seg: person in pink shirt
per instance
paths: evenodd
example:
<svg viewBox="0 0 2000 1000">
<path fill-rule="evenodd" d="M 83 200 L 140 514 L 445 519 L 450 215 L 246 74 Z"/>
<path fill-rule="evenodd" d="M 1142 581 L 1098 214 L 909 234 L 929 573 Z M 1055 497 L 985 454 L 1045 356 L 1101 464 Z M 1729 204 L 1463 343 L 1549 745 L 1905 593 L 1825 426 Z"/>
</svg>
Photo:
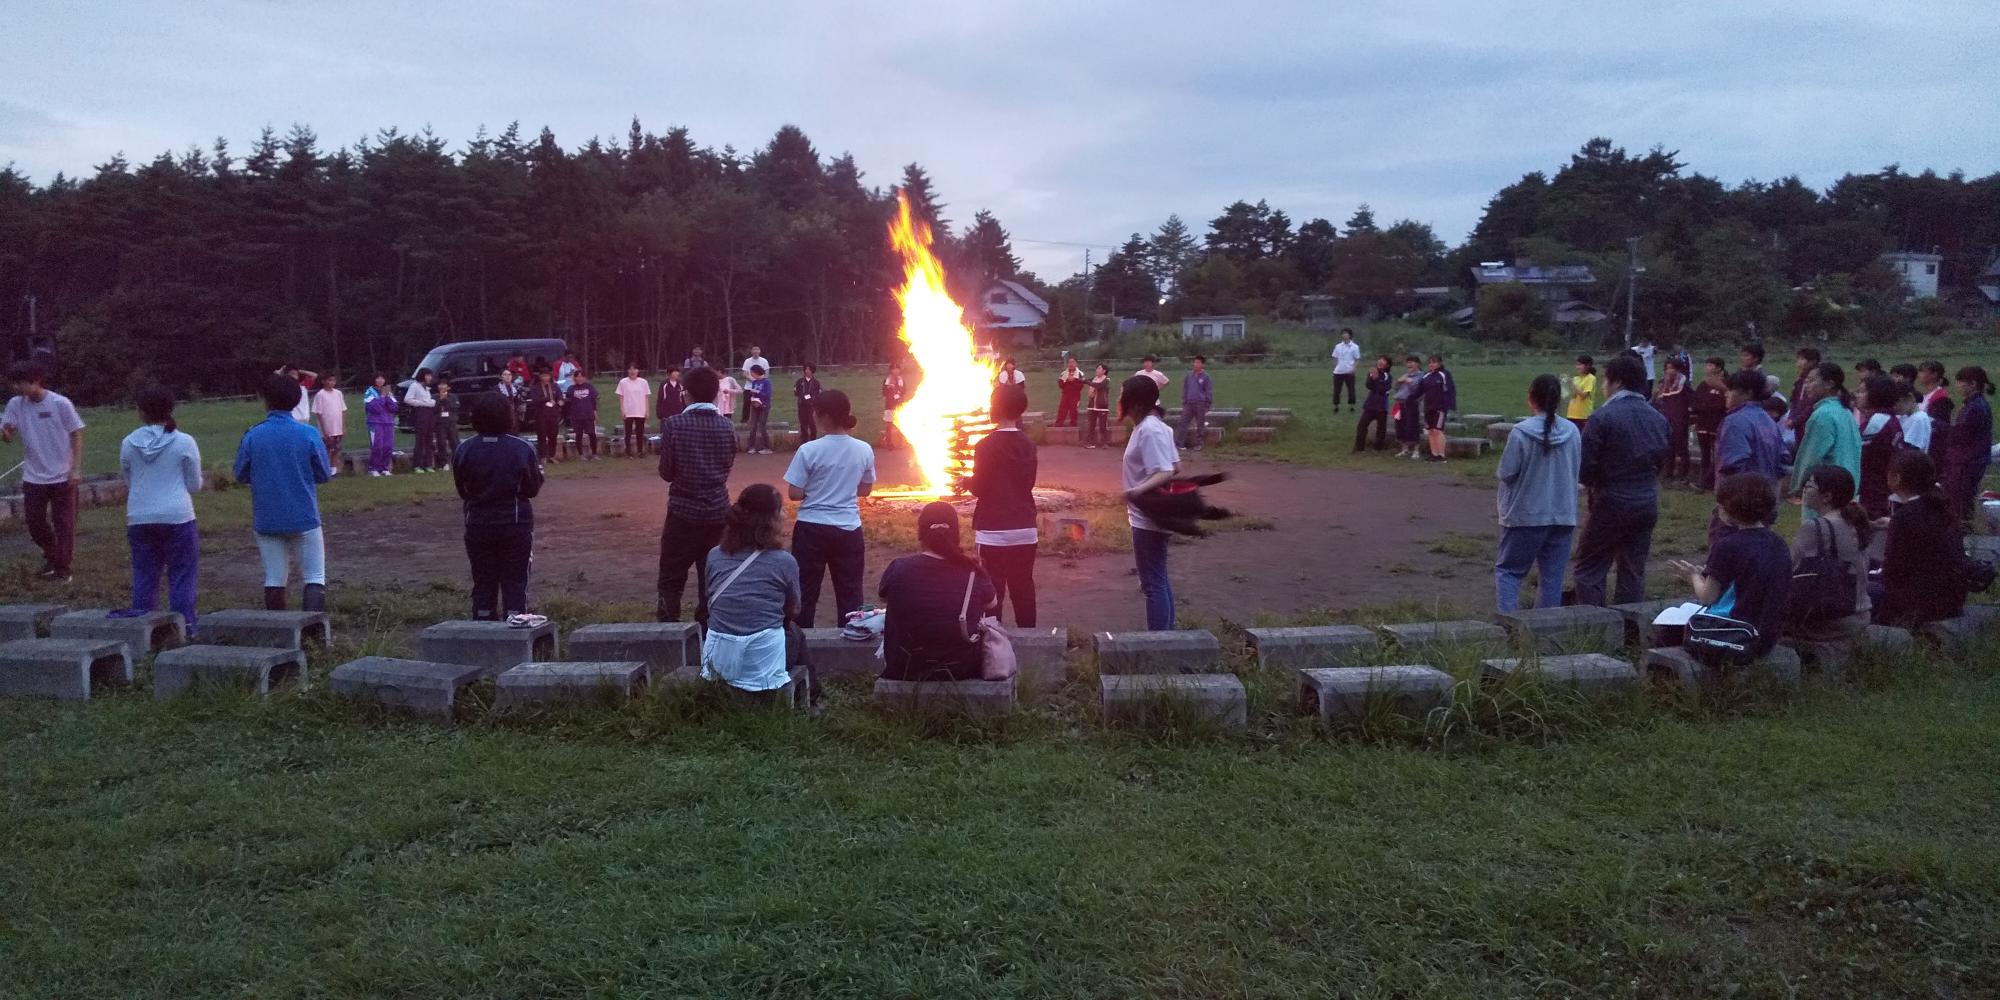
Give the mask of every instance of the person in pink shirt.
<svg viewBox="0 0 2000 1000">
<path fill-rule="evenodd" d="M 636 364 L 630 364 L 625 377 L 619 381 L 615 391 L 620 401 L 623 430 L 624 455 L 628 458 L 645 454 L 646 429 L 652 392 L 650 385 L 640 374 L 640 367 Z"/>
<path fill-rule="evenodd" d="M 342 450 L 346 405 L 343 394 L 337 389 L 337 379 L 332 373 L 318 377 L 318 392 L 312 396 L 311 410 L 319 425 L 328 456 L 328 460 L 332 475 L 338 475 L 342 466 Z"/>
</svg>

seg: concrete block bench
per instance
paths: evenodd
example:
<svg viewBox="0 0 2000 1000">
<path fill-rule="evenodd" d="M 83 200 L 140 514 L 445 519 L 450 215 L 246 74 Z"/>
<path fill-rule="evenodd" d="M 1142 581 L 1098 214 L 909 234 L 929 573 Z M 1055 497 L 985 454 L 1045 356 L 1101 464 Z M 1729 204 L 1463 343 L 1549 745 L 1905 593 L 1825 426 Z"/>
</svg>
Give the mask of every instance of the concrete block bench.
<svg viewBox="0 0 2000 1000">
<path fill-rule="evenodd" d="M 66 605 L 54 604 L 19 604 L 0 606 L 0 641 L 40 638 L 49 636 L 52 624 L 55 619 L 69 610 Z"/>
<path fill-rule="evenodd" d="M 1268 426 L 1244 426 L 1234 429 L 1234 440 L 1240 443 L 1249 444 L 1263 444 L 1270 443 L 1275 438 L 1275 428 Z"/>
<path fill-rule="evenodd" d="M 1601 653 L 1484 660 L 1480 663 L 1482 680 L 1501 683 L 1515 677 L 1528 677 L 1545 684 L 1567 688 L 1585 697 L 1609 697 L 1633 692 L 1639 688 L 1639 672 L 1632 663 Z"/>
<path fill-rule="evenodd" d="M 1100 677 L 1100 707 L 1103 720 L 1108 726 L 1122 723 L 1143 725 L 1186 716 L 1240 730 L 1247 725 L 1247 693 L 1240 679 L 1232 673 L 1196 673 L 1192 674 L 1108 674 Z"/>
<path fill-rule="evenodd" d="M 1487 424 L 1485 428 L 1488 441 L 1491 447 L 1497 449 L 1503 449 L 1516 424 L 1504 422 Z"/>
<path fill-rule="evenodd" d="M 1091 536 L 1091 526 L 1088 518 L 1056 515 L 1046 515 L 1041 518 L 1041 533 L 1044 538 L 1052 540 L 1065 540 L 1079 544 L 1088 540 Z"/>
<path fill-rule="evenodd" d="M 880 639 L 873 639 L 863 642 L 843 638 L 839 628 L 816 628 L 803 630 L 808 652 L 808 659 L 822 680 L 850 677 L 873 677 L 881 673 L 884 662 L 875 655 Z"/>
<path fill-rule="evenodd" d="M 1421 718 L 1434 709 L 1451 707 L 1454 700 L 1455 681 L 1449 674 L 1426 665 L 1393 665 L 1381 666 L 1311 668 L 1298 670 L 1298 696 L 1301 710 L 1327 723 L 1356 722 L 1366 719 L 1371 705 L 1379 704 L 1394 714 Z"/>
<path fill-rule="evenodd" d="M 1472 620 L 1382 625 L 1379 631 L 1400 649 L 1409 652 L 1447 652 L 1457 648 L 1477 646 L 1504 646 L 1508 640 L 1507 632 L 1498 625 Z"/>
<path fill-rule="evenodd" d="M 1841 642 L 1826 642 L 1787 638 L 1780 641 L 1781 646 L 1792 650 L 1799 658 L 1803 667 L 1833 677 L 1843 676 L 1858 651 L 1859 641 Z"/>
<path fill-rule="evenodd" d="M 1080 428 L 1076 426 L 1051 426 L 1044 429 L 1043 444 L 1047 446 L 1076 446 L 1080 444 Z"/>
<path fill-rule="evenodd" d="M 1608 608 L 1584 605 L 1525 609 L 1495 615 L 1494 620 L 1527 647 L 1546 652 L 1577 652 L 1621 649 L 1626 643 L 1626 622 L 1622 615 Z"/>
<path fill-rule="evenodd" d="M 786 710 L 801 709 L 807 706 L 809 698 L 806 669 L 802 666 L 795 666 L 788 669 L 789 681 L 780 688 L 762 692 L 741 691 L 719 681 L 710 681 L 701 677 L 700 666 L 696 664 L 679 669 L 656 679 L 653 683 L 662 690 L 716 689 L 746 701 L 767 703 Z"/>
<path fill-rule="evenodd" d="M 172 698 L 197 685 L 246 687 L 258 696 L 267 696 L 275 690 L 288 688 L 304 691 L 308 684 L 306 656 L 300 648 L 227 646 L 202 644 L 185 646 L 159 653 L 153 664 L 153 690 L 156 699 Z"/>
<path fill-rule="evenodd" d="M 701 643 L 699 626 L 692 622 L 621 623 L 586 625 L 569 633 L 564 644 L 568 656 L 574 660 L 606 662 L 640 661 L 648 666 L 648 679 L 655 681 L 684 667 L 700 665 Z"/>
<path fill-rule="evenodd" d="M 601 700 L 622 702 L 640 693 L 648 682 L 648 665 L 644 660 L 613 661 L 524 662 L 502 672 L 496 678 L 495 708 L 512 708 L 540 704 L 585 703 Z"/>
<path fill-rule="evenodd" d="M 973 680 L 963 681 L 906 681 L 877 678 L 873 690 L 873 699 L 878 704 L 902 713 L 932 715 L 953 715 L 978 718 L 1002 716 L 1012 713 L 1016 704 L 1018 677 L 1000 681 Z"/>
<path fill-rule="evenodd" d="M 1214 635 L 1204 630 L 1176 630 L 1114 633 L 1106 632 L 1094 634 L 1093 640 L 1101 674 L 1204 674 L 1218 671 L 1221 657 L 1220 643 Z"/>
<path fill-rule="evenodd" d="M 1506 421 L 1506 417 L 1501 414 L 1474 414 L 1469 413 L 1460 415 L 1459 419 L 1468 426 L 1485 427 Z"/>
<path fill-rule="evenodd" d="M 1882 654 L 1901 655 L 1911 653 L 1915 647 L 1915 637 L 1910 631 L 1892 626 L 1870 624 L 1865 629 L 1858 643 L 1862 647 Z"/>
<path fill-rule="evenodd" d="M 1294 415 L 1292 408 L 1274 407 L 1262 407 L 1254 409 L 1254 415 L 1260 417 L 1283 417 L 1288 418 Z"/>
<path fill-rule="evenodd" d="M 337 666 L 330 674 L 329 686 L 334 696 L 387 709 L 448 719 L 452 716 L 457 695 L 466 687 L 492 674 L 484 665 L 417 661 L 370 656 Z"/>
<path fill-rule="evenodd" d="M 1996 623 L 1995 616 L 2000 607 L 1967 604 L 1959 617 L 1927 623 L 1918 629 L 1917 636 L 1928 644 L 1947 653 L 1958 654 L 1969 652 Z"/>
<path fill-rule="evenodd" d="M 1687 602 L 1682 600 L 1665 599 L 1609 606 L 1608 610 L 1618 613 L 1625 623 L 1625 642 L 1639 649 L 1649 649 L 1678 644 L 1685 630 L 1679 626 L 1655 626 L 1654 621 L 1663 611 Z"/>
<path fill-rule="evenodd" d="M 1447 420 L 1443 425 L 1442 429 L 1448 433 L 1458 433 L 1462 434 L 1470 429 L 1466 423 L 1460 420 Z"/>
<path fill-rule="evenodd" d="M 487 675 L 496 674 L 525 662 L 556 659 L 558 652 L 558 638 L 553 622 L 534 628 L 513 628 L 503 621 L 454 621 L 441 623 L 425 628 L 419 632 L 420 655 L 424 661 L 435 663 L 454 663 L 482 667 Z"/>
<path fill-rule="evenodd" d="M 233 609 L 202 614 L 199 621 L 200 639 L 207 644 L 294 649 L 302 649 L 308 640 L 323 649 L 332 647 L 332 633 L 329 614 L 321 612 Z"/>
<path fill-rule="evenodd" d="M 1267 414 L 1260 412 L 1250 419 L 1254 426 L 1274 429 L 1288 424 L 1291 419 L 1290 414 Z"/>
<path fill-rule="evenodd" d="M 1783 688 L 1794 689 L 1801 684 L 1802 664 L 1797 652 L 1780 644 L 1764 657 L 1746 666 L 1719 669 L 1699 662 L 1683 647 L 1656 648 L 1645 651 L 1642 664 L 1648 682 L 1676 687 L 1692 692 L 1716 686 L 1726 677 L 1733 675 Z"/>
<path fill-rule="evenodd" d="M 1373 630 L 1362 626 L 1335 625 L 1331 626 L 1255 628 L 1247 630 L 1249 643 L 1261 669 L 1289 669 L 1361 665 L 1380 652 L 1382 638 Z"/>
<path fill-rule="evenodd" d="M 1022 629 L 1014 627 L 1009 633 L 1018 664 L 1020 680 L 1033 690 L 1046 692 L 1061 687 L 1070 677 L 1067 635 L 1059 630 L 1047 628 Z"/>
<path fill-rule="evenodd" d="M 35 638 L 0 643 L 0 698 L 52 698 L 64 700 L 89 700 L 93 685 L 128 686 L 132 683 L 132 662 L 125 642 L 116 639 L 62 638 Z"/>
<path fill-rule="evenodd" d="M 1460 437 L 1447 437 L 1445 441 L 1446 449 L 1446 456 L 1450 458 L 1469 459 L 1483 457 L 1490 443 L 1486 438 Z"/>
<path fill-rule="evenodd" d="M 158 611 L 131 618 L 110 618 L 106 608 L 68 612 L 56 617 L 50 625 L 51 638 L 108 639 L 126 643 L 128 657 L 135 661 L 148 653 L 179 644 L 185 640 L 184 623 L 177 612 Z"/>
<path fill-rule="evenodd" d="M 1211 426 L 1231 424 L 1241 419 L 1243 412 L 1241 408 L 1213 408 L 1207 413 L 1208 422 Z"/>
<path fill-rule="evenodd" d="M 1023 429 L 1033 426 L 1047 423 L 1047 411 L 1035 411 L 1031 410 L 1023 412 L 1020 419 Z"/>
</svg>

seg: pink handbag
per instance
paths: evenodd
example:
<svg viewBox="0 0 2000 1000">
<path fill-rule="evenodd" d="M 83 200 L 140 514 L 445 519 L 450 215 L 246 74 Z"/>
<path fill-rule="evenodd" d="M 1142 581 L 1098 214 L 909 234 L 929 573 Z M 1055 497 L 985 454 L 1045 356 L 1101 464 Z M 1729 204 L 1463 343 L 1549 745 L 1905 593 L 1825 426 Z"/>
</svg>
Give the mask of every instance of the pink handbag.
<svg viewBox="0 0 2000 1000">
<path fill-rule="evenodd" d="M 970 602 L 977 576 L 976 571 L 968 573 L 968 580 L 959 618 L 961 633 L 968 637 L 968 641 L 982 646 L 982 679 L 992 681 L 1006 680 L 1014 677 L 1018 669 L 1018 661 L 1008 633 L 997 617 L 984 615 L 977 621 L 976 632 L 969 621 Z"/>
</svg>

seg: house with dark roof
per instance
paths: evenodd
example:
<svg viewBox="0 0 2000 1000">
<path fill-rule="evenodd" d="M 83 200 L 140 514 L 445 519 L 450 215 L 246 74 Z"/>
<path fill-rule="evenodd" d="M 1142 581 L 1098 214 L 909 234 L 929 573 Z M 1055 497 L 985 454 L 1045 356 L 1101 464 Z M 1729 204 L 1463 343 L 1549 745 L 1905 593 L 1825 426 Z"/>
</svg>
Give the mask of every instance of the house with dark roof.
<svg viewBox="0 0 2000 1000">
<path fill-rule="evenodd" d="M 1469 268 L 1477 286 L 1506 283 L 1516 283 L 1526 286 L 1545 302 L 1562 303 L 1575 298 L 1575 291 L 1597 284 L 1597 279 L 1589 267 L 1582 265 L 1542 266 L 1529 261 L 1518 261 L 1512 266 L 1496 262 L 1481 263 Z"/>
<path fill-rule="evenodd" d="M 1049 316 L 1050 308 L 1047 302 L 1022 283 L 1009 280 L 997 280 L 988 285 L 980 296 L 978 329 L 982 340 L 995 349 L 1037 346 L 1040 334 Z"/>
</svg>

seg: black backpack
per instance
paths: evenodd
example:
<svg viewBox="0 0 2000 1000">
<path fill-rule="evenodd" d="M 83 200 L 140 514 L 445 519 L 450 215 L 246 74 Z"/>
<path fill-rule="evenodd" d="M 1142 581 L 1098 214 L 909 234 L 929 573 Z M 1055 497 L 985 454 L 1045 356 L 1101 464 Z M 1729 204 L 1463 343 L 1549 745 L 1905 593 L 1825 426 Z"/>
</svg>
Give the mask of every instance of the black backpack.
<svg viewBox="0 0 2000 1000">
<path fill-rule="evenodd" d="M 1787 614 L 1790 624 L 1809 626 L 1853 615 L 1856 610 L 1856 580 L 1852 568 L 1840 558 L 1837 533 L 1827 518 L 1821 517 L 1814 523 L 1822 539 L 1819 553 L 1800 562 L 1795 568 L 1791 580 Z"/>
</svg>

